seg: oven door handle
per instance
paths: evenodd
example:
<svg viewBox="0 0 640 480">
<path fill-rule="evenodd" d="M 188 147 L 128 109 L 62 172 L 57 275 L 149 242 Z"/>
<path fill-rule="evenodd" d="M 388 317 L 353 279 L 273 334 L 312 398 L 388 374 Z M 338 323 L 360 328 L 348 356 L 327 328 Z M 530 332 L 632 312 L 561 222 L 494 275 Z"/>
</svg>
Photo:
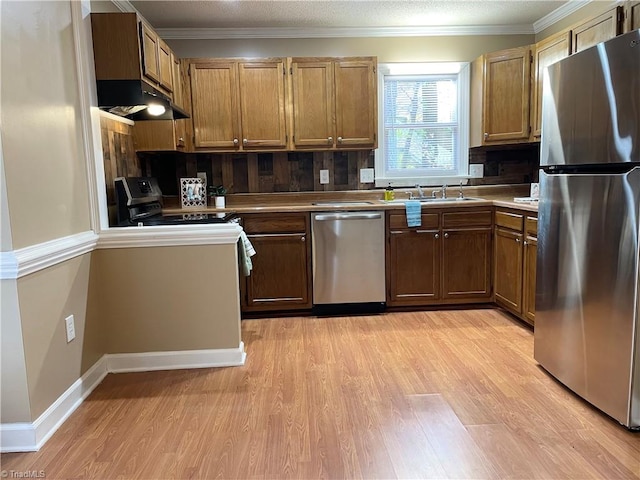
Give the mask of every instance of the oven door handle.
<svg viewBox="0 0 640 480">
<path fill-rule="evenodd" d="M 377 219 L 382 218 L 382 213 L 375 212 L 373 213 L 348 213 L 322 214 L 318 214 L 314 216 L 314 220 L 319 221 L 347 220 Z"/>
</svg>

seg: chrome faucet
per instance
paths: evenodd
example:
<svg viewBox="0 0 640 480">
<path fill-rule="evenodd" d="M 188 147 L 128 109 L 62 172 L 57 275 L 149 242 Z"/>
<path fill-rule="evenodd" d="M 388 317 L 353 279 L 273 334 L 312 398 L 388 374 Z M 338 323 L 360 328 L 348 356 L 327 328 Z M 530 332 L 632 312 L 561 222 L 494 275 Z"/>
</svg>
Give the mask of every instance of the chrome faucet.
<svg viewBox="0 0 640 480">
<path fill-rule="evenodd" d="M 459 193 L 458 197 L 459 199 L 463 199 L 464 198 L 463 187 L 463 181 L 460 181 L 459 189 Z"/>
<path fill-rule="evenodd" d="M 443 199 L 447 198 L 446 195 L 447 189 L 447 185 L 445 184 L 443 184 L 442 189 L 442 197 Z"/>
<path fill-rule="evenodd" d="M 424 194 L 422 189 L 420 185 L 421 184 L 416 184 L 415 186 L 418 191 L 418 198 L 422 199 L 423 197 L 424 199 Z"/>
</svg>

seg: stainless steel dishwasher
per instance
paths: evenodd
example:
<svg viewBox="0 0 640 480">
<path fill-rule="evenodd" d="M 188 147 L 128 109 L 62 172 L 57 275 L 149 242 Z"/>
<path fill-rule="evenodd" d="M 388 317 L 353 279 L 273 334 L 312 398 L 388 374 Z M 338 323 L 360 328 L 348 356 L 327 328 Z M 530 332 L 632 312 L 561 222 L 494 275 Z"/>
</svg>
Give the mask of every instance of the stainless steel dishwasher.
<svg viewBox="0 0 640 480">
<path fill-rule="evenodd" d="M 349 212 L 321 212 L 312 214 L 312 244 L 313 296 L 314 312 L 318 314 L 327 313 L 349 313 L 383 311 L 385 306 L 385 232 L 384 213 L 380 211 L 353 211 Z"/>
</svg>

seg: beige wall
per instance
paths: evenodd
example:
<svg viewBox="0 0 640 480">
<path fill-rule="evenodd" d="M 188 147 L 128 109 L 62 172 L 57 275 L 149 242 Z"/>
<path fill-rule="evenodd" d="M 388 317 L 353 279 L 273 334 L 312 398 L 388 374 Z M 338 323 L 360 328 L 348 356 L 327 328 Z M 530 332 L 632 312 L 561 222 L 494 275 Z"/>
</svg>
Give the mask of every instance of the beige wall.
<svg viewBox="0 0 640 480">
<path fill-rule="evenodd" d="M 534 35 L 495 35 L 489 36 L 400 37 L 394 38 L 334 38 L 300 39 L 194 40 L 166 40 L 178 57 L 257 57 L 282 56 L 377 56 L 380 63 L 391 62 L 462 61 L 470 61 L 484 53 L 534 43 Z"/>
<path fill-rule="evenodd" d="M 240 342 L 240 308 L 235 245 L 210 245 L 206 246 L 193 246 L 98 250 L 93 253 L 89 311 L 91 318 L 97 318 L 106 330 L 106 346 L 108 353 L 119 353 L 208 349 L 237 348 Z"/>
<path fill-rule="evenodd" d="M 26 365 L 32 420 L 36 419 L 47 408 L 93 364 L 105 353 L 103 346 L 103 336 L 99 334 L 99 324 L 88 324 L 86 314 L 91 254 L 87 254 L 18 279 L 18 291 Z M 76 339 L 68 343 L 66 339 L 65 317 L 72 314 L 75 318 Z"/>
<path fill-rule="evenodd" d="M 23 343 L 22 330 L 19 307 L 17 300 L 17 289 L 16 280 L 0 280 L 0 335 L 2 342 L 0 350 L 0 423 L 25 422 L 31 421 L 30 408 Z"/>
<path fill-rule="evenodd" d="M 4 164 L 2 150 L 1 137 L 0 140 L 0 252 L 7 252 L 12 250 L 12 243 L 10 227 L 10 220 L 5 181 Z"/>
<path fill-rule="evenodd" d="M 3 156 L 13 243 L 13 248 L 17 249 L 90 229 L 87 179 L 81 139 L 78 92 L 70 6 L 69 2 L 31 1 L 4 1 L 0 2 L 0 51 L 2 78 L 0 90 Z"/>
</svg>

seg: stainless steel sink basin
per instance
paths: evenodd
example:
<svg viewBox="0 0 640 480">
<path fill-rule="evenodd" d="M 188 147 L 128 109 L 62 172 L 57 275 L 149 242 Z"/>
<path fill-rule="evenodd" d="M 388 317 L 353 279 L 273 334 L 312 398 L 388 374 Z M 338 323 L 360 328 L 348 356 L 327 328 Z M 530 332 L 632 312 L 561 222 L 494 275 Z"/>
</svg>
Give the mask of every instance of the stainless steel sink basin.
<svg viewBox="0 0 640 480">
<path fill-rule="evenodd" d="M 440 203 L 449 203 L 471 201 L 477 201 L 482 199 L 472 197 L 456 198 L 458 197 L 441 198 L 437 198 L 427 197 L 429 198 L 413 199 L 411 200 L 417 200 L 421 203 L 425 204 Z M 385 201 L 385 203 L 397 204 L 398 203 L 405 203 L 408 199 L 394 199 L 396 200 Z"/>
<path fill-rule="evenodd" d="M 350 206 L 363 206 L 372 205 L 374 202 L 364 201 L 332 201 L 330 202 L 320 202 L 312 203 L 312 205 L 317 206 L 335 207 Z"/>
</svg>

